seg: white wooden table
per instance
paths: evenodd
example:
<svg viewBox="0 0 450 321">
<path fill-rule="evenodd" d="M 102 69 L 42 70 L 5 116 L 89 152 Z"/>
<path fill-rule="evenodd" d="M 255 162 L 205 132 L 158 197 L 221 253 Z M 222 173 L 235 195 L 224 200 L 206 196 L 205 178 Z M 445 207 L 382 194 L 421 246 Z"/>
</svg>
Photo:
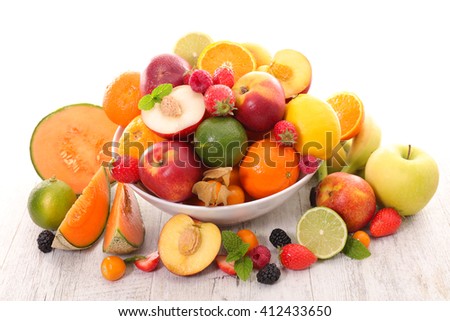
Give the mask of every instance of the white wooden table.
<svg viewBox="0 0 450 321">
<path fill-rule="evenodd" d="M 256 281 L 256 273 L 245 283 L 236 278 L 226 275 L 213 264 L 198 275 L 187 277 L 174 276 L 161 265 L 154 273 L 144 273 L 130 266 L 122 280 L 110 282 L 103 279 L 100 272 L 100 262 L 105 256 L 101 248 L 101 241 L 91 248 L 83 251 L 54 251 L 48 254 L 41 253 L 37 248 L 35 239 L 40 231 L 30 220 L 26 207 L 27 189 L 19 191 L 19 195 L 9 207 L 10 219 L 7 224 L 0 224 L 0 299 L 15 300 L 314 300 L 450 300 L 450 208 L 448 204 L 448 194 L 450 190 L 450 166 L 441 163 L 441 181 L 437 194 L 423 211 L 405 221 L 396 235 L 373 240 L 370 249 L 373 256 L 363 261 L 353 260 L 341 254 L 331 259 L 320 261 L 305 271 L 290 271 L 283 268 L 280 280 L 272 286 L 262 285 Z M 295 240 L 295 225 L 300 215 L 310 207 L 308 195 L 310 186 L 302 190 L 282 207 L 256 220 L 227 228 L 236 231 L 241 228 L 248 228 L 254 231 L 262 243 L 272 249 L 272 262 L 278 262 L 277 253 L 268 240 L 268 236 L 273 228 L 281 227 Z M 140 253 L 149 253 L 156 249 L 159 232 L 169 216 L 139 198 L 145 222 L 146 238 Z"/>
<path fill-rule="evenodd" d="M 0 3 L 0 40 L 3 48 L 0 52 L 1 115 L 0 200 L 0 300 L 450 300 L 450 154 L 448 150 L 448 119 L 442 111 L 448 111 L 448 77 L 450 73 L 448 35 L 450 24 L 444 2 L 403 2 L 381 1 L 370 5 L 355 1 L 336 2 L 292 1 L 283 5 L 255 6 L 253 2 L 239 1 L 240 18 L 245 16 L 245 23 L 235 18 L 237 5 L 222 6 L 223 14 L 233 21 L 225 27 L 218 23 L 213 8 L 192 1 L 178 1 L 174 19 L 179 23 L 165 29 L 167 15 L 151 15 L 153 2 L 141 1 L 137 4 L 95 1 L 66 3 L 30 0 L 25 6 L 20 0 Z M 114 283 L 104 280 L 99 272 L 103 256 L 100 242 L 90 249 L 79 252 L 54 251 L 46 255 L 37 250 L 36 239 L 41 230 L 32 223 L 26 209 L 28 194 L 39 180 L 29 160 L 28 145 L 34 127 L 43 116 L 64 105 L 82 102 L 101 104 L 105 87 L 125 70 L 143 70 L 153 55 L 170 51 L 177 38 L 190 31 L 204 31 L 216 39 L 260 43 L 274 53 L 279 49 L 292 48 L 303 52 L 310 60 L 313 67 L 313 80 L 310 93 L 324 99 L 335 91 L 346 90 L 356 92 L 364 102 L 367 111 L 377 119 L 387 140 L 400 143 L 411 143 L 430 151 L 440 166 L 441 177 L 439 189 L 433 199 L 423 211 L 405 221 L 396 235 L 371 241 L 371 258 L 361 261 L 352 260 L 343 255 L 317 263 L 305 271 L 283 271 L 280 280 L 271 287 L 257 283 L 254 272 L 247 283 L 226 275 L 213 265 L 193 277 L 177 277 L 161 267 L 155 272 L 146 274 L 130 268 L 124 278 Z M 270 245 L 267 235 L 276 227 L 283 228 L 295 239 L 294 229 L 299 216 L 309 208 L 308 193 L 312 183 L 278 209 L 256 220 L 232 227 L 234 231 L 246 227 L 256 232 L 262 244 Z M 160 229 L 169 217 L 140 199 L 147 233 L 141 254 L 155 250 Z M 274 249 L 272 262 L 278 261 Z M 185 17 L 202 17 L 203 21 Z"/>
</svg>

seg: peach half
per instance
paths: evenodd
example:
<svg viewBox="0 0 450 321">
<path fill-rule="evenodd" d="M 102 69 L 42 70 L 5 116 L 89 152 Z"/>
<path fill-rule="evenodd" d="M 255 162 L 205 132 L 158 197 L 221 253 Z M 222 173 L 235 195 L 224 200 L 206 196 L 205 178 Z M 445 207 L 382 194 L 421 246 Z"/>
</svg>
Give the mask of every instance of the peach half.
<svg viewBox="0 0 450 321">
<path fill-rule="evenodd" d="M 207 223 L 198 221 L 185 214 L 177 214 L 170 218 L 163 227 L 160 234 L 158 245 L 158 251 L 162 262 L 167 269 L 174 274 L 182 276 L 189 276 L 201 272 L 213 262 L 219 251 L 221 246 L 221 233 L 219 228 L 213 223 Z"/>
<path fill-rule="evenodd" d="M 268 72 L 277 78 L 281 83 L 285 93 L 285 98 L 290 98 L 301 93 L 306 93 L 310 85 L 312 77 L 312 69 L 309 60 L 301 53 L 292 49 L 284 49 L 277 52 L 274 56 L 272 62 L 268 65 L 259 66 L 258 70 Z"/>
</svg>

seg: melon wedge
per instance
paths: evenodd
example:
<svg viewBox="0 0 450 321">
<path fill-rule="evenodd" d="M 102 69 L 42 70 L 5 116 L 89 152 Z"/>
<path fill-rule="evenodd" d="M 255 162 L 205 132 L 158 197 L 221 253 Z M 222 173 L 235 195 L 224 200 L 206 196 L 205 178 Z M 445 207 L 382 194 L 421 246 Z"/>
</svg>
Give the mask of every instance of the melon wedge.
<svg viewBox="0 0 450 321">
<path fill-rule="evenodd" d="M 63 107 L 44 117 L 35 128 L 30 143 L 30 155 L 35 170 L 42 179 L 47 179 L 54 176 L 70 185 L 77 195 L 82 192 L 103 162 L 107 162 L 110 158 L 106 154 L 110 153 L 107 148 L 111 141 L 118 126 L 111 121 L 101 107 L 83 103 Z"/>
<path fill-rule="evenodd" d="M 80 250 L 88 248 L 94 244 L 100 237 L 105 227 L 109 213 L 110 195 L 110 184 L 107 172 L 104 167 L 100 167 L 85 189 L 72 206 L 57 230 L 52 246 L 54 248 L 66 250 Z"/>
<path fill-rule="evenodd" d="M 103 243 L 103 251 L 107 253 L 116 254 L 127 254 L 136 250 L 144 243 L 145 229 L 138 202 L 133 191 L 128 185 L 118 182 L 116 188 L 115 196 L 106 227 Z"/>
</svg>

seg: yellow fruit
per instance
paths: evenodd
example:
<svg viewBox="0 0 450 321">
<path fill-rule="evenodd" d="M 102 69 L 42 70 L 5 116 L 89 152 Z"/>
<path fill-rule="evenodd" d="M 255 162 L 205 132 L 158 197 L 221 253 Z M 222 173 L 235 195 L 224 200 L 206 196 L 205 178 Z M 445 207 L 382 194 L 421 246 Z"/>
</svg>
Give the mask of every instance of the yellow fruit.
<svg viewBox="0 0 450 321">
<path fill-rule="evenodd" d="M 264 65 L 268 65 L 270 64 L 272 60 L 272 56 L 269 51 L 265 48 L 258 44 L 252 43 L 242 43 L 242 46 L 249 50 L 254 57 L 256 62 L 256 66 L 258 67 Z"/>
<path fill-rule="evenodd" d="M 286 106 L 286 110 L 285 119 L 293 123 L 297 130 L 298 134 L 298 138 L 295 147 L 298 152 L 305 155 L 308 154 L 324 160 L 329 158 L 332 154 L 335 147 L 340 141 L 341 136 L 341 132 L 339 120 L 335 112 L 329 104 L 309 94 L 300 94 L 291 100 Z"/>
<path fill-rule="evenodd" d="M 192 67 L 196 67 L 198 58 L 203 49 L 214 41 L 212 39 L 209 35 L 201 32 L 192 32 L 185 35 L 177 41 L 174 47 L 174 53 L 185 59 Z"/>
<path fill-rule="evenodd" d="M 154 143 L 166 140 L 165 138 L 161 137 L 147 127 L 143 121 L 141 116 L 139 115 L 131 121 L 125 129 L 119 141 L 119 145 L 118 154 L 122 156 L 124 155 L 128 155 L 135 158 L 139 160 L 144 151 Z"/>
</svg>

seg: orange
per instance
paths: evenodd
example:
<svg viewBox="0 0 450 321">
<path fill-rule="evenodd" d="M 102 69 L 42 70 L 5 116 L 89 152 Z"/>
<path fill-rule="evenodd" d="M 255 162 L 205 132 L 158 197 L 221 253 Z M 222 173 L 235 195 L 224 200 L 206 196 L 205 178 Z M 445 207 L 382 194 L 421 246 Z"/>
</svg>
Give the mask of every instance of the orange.
<svg viewBox="0 0 450 321">
<path fill-rule="evenodd" d="M 265 139 L 256 142 L 250 146 L 246 155 L 241 163 L 239 172 L 241 184 L 245 191 L 253 198 L 258 199 L 274 194 L 281 191 L 295 183 L 299 176 L 299 158 L 294 148 L 286 146 L 278 145 L 274 140 Z"/>
<path fill-rule="evenodd" d="M 118 125 L 124 127 L 140 113 L 138 106 L 138 103 L 141 97 L 140 88 L 140 73 L 129 71 L 123 73 L 115 79 L 112 83 L 107 86 L 103 100 L 103 107 L 106 114 L 111 121 Z"/>
<path fill-rule="evenodd" d="M 227 198 L 227 205 L 231 205 L 244 203 L 245 201 L 245 194 L 243 190 L 240 186 L 236 185 L 230 185 L 227 187 L 230 192 L 230 193 Z"/>
<path fill-rule="evenodd" d="M 119 145 L 118 154 L 122 156 L 124 155 L 128 155 L 135 158 L 139 160 L 144 151 L 154 143 L 166 140 L 165 138 L 161 137 L 154 132 L 146 126 L 142 119 L 140 115 L 132 120 L 126 127 L 119 141 Z"/>
<path fill-rule="evenodd" d="M 239 230 L 236 234 L 240 237 L 243 242 L 249 244 L 249 247 L 246 253 L 249 253 L 251 250 L 259 245 L 259 242 L 255 234 L 250 230 L 246 229 L 241 229 L 243 230 Z"/>
<path fill-rule="evenodd" d="M 332 107 L 335 111 L 339 119 L 341 130 L 341 140 L 347 140 L 352 138 L 356 136 L 361 130 L 364 119 L 364 107 L 362 102 L 356 94 L 348 92 L 338 92 L 326 100 Z"/>
<path fill-rule="evenodd" d="M 197 61 L 198 68 L 208 71 L 212 76 L 217 68 L 225 64 L 232 68 L 236 82 L 243 75 L 256 69 L 256 61 L 250 51 L 243 46 L 237 43 L 228 41 L 218 41 L 212 43 L 203 49 Z"/>
</svg>

